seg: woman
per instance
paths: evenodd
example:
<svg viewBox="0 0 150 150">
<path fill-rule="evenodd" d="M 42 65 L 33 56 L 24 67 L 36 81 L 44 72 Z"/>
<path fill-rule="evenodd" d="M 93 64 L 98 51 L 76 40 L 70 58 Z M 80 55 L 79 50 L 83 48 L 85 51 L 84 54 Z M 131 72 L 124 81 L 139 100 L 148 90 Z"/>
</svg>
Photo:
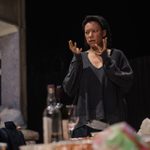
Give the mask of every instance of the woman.
<svg viewBox="0 0 150 150">
<path fill-rule="evenodd" d="M 91 133 L 94 132 L 103 130 L 112 124 L 118 122 L 125 121 L 126 117 L 126 103 L 125 99 L 126 95 L 130 88 L 132 84 L 133 76 L 133 72 L 131 67 L 126 57 L 122 51 L 118 49 L 111 48 L 111 38 L 110 29 L 108 24 L 106 20 L 101 16 L 86 16 L 82 23 L 82 26 L 85 38 L 86 45 L 89 46 L 87 50 L 82 51 L 82 48 L 77 48 L 77 43 L 70 40 L 69 43 L 69 48 L 73 54 L 73 58 L 70 64 L 68 72 L 63 82 L 63 87 L 65 92 L 70 96 L 76 97 L 76 113 L 79 118 L 79 120 L 73 132 L 72 137 L 74 138 L 91 136 Z"/>
</svg>

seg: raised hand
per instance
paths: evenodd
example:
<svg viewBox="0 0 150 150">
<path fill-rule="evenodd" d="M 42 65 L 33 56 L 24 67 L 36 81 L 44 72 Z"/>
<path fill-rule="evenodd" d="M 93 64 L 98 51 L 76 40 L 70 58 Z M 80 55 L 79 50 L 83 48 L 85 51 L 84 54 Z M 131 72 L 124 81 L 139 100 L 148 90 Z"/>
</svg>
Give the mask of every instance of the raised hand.
<svg viewBox="0 0 150 150">
<path fill-rule="evenodd" d="M 68 42 L 69 44 L 69 48 L 74 54 L 78 54 L 81 53 L 82 49 L 83 48 L 78 48 L 77 45 L 77 43 L 72 41 L 73 40 L 69 40 Z"/>
<path fill-rule="evenodd" d="M 100 55 L 106 50 L 107 50 L 107 37 L 103 38 L 102 40 L 103 44 L 102 42 L 102 47 L 97 44 L 96 44 L 91 48 L 94 50 L 95 54 Z"/>
</svg>

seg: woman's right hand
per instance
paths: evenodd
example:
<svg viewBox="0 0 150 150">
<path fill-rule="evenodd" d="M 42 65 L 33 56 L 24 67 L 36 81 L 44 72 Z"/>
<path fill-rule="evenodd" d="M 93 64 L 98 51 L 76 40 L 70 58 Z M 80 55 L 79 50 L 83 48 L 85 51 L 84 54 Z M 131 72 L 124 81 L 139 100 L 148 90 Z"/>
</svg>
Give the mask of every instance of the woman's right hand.
<svg viewBox="0 0 150 150">
<path fill-rule="evenodd" d="M 82 50 L 82 48 L 78 48 L 77 45 L 77 43 L 75 41 L 74 44 L 72 40 L 70 40 L 68 41 L 69 45 L 69 49 L 75 54 L 80 54 Z"/>
</svg>

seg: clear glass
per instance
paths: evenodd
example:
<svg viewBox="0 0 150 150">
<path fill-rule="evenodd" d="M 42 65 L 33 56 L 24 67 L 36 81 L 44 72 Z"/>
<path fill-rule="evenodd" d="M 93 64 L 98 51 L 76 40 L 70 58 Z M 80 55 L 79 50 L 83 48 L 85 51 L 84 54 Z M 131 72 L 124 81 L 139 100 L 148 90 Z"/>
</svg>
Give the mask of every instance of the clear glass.
<svg viewBox="0 0 150 150">
<path fill-rule="evenodd" d="M 75 126 L 78 122 L 79 118 L 76 116 L 75 111 L 75 107 L 77 106 L 73 105 L 66 105 L 66 106 L 68 113 L 68 130 L 70 138 L 71 138 L 72 131 L 74 130 Z"/>
</svg>

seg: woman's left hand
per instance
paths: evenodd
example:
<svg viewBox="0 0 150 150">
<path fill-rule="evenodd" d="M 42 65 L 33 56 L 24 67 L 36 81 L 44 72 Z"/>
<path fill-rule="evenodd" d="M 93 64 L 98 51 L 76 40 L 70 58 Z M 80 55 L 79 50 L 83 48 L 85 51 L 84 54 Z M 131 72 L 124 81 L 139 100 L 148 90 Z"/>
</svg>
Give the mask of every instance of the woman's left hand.
<svg viewBox="0 0 150 150">
<path fill-rule="evenodd" d="M 102 41 L 103 43 L 101 48 L 98 44 L 95 44 L 93 48 L 96 55 L 100 55 L 105 51 L 107 50 L 107 37 L 103 38 Z"/>
</svg>

